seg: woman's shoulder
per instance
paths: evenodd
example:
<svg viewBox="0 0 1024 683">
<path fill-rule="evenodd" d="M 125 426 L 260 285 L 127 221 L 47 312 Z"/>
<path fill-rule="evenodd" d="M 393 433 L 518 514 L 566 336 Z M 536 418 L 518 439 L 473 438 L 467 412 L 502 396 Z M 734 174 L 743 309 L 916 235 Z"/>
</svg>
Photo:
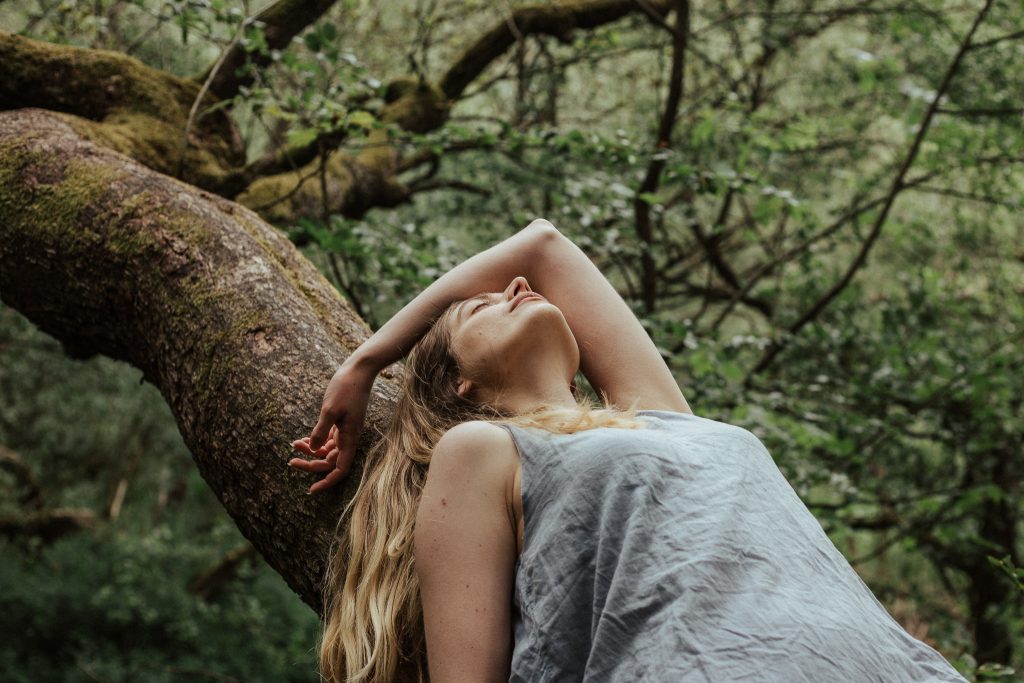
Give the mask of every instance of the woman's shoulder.
<svg viewBox="0 0 1024 683">
<path fill-rule="evenodd" d="M 442 436 L 438 443 L 442 441 L 467 445 L 480 444 L 490 441 L 499 441 L 508 436 L 508 432 L 496 423 L 484 420 L 470 420 L 457 424 L 446 431 Z"/>
<path fill-rule="evenodd" d="M 443 469 L 453 472 L 472 472 L 475 485 L 502 491 L 514 530 L 516 522 L 521 516 L 519 473 L 520 463 L 519 453 L 511 434 L 496 423 L 480 420 L 474 420 L 457 424 L 446 431 L 435 445 L 431 460 L 432 464 L 439 460 L 445 463 Z M 461 480 L 465 484 L 465 473 Z"/>
<path fill-rule="evenodd" d="M 435 454 L 438 450 L 463 453 L 468 457 L 477 457 L 498 458 L 511 462 L 518 462 L 518 453 L 511 435 L 507 430 L 495 423 L 483 420 L 472 420 L 457 424 L 446 431 L 435 445 Z"/>
</svg>

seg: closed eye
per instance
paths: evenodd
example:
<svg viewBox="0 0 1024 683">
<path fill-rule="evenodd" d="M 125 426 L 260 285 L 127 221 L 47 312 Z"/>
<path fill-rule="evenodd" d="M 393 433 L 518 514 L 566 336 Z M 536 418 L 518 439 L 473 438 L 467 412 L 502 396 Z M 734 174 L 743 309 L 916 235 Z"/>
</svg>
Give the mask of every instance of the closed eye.
<svg viewBox="0 0 1024 683">
<path fill-rule="evenodd" d="M 485 301 L 472 309 L 471 315 L 481 308 L 482 307 L 488 305 L 488 302 Z"/>
</svg>

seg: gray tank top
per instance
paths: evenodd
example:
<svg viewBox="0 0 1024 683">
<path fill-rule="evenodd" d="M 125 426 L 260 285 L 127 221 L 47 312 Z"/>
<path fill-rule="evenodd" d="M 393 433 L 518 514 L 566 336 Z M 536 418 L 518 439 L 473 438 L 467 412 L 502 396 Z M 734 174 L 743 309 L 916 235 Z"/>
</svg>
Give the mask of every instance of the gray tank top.
<svg viewBox="0 0 1024 683">
<path fill-rule="evenodd" d="M 648 430 L 600 428 L 567 435 L 500 423 L 512 435 L 520 454 L 525 546 L 515 568 L 514 643 L 510 683 L 589 681 L 597 683 L 775 681 L 787 683 L 833 681 L 851 682 L 967 681 L 936 650 L 911 636 L 894 620 L 832 542 L 777 467 L 761 441 L 747 429 L 690 414 L 641 409 Z"/>
</svg>

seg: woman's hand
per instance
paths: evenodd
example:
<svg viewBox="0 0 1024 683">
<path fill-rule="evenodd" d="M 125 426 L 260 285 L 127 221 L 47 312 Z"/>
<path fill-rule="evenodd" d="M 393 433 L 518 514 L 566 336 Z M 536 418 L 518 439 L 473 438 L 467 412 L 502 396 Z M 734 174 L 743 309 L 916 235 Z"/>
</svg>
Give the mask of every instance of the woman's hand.
<svg viewBox="0 0 1024 683">
<path fill-rule="evenodd" d="M 308 493 L 316 493 L 330 488 L 347 476 L 355 456 L 355 451 L 363 426 L 371 390 L 378 371 L 370 363 L 346 362 L 335 372 L 326 389 L 318 421 L 309 436 L 292 442 L 294 449 L 315 459 L 292 458 L 288 464 L 298 469 L 309 472 L 328 472 L 327 476 L 310 487 Z"/>
<path fill-rule="evenodd" d="M 316 483 L 307 492 L 312 493 L 329 488 L 346 476 L 348 468 L 337 465 L 339 451 L 336 445 L 338 428 L 334 425 L 330 429 L 330 435 L 324 445 L 318 449 L 313 449 L 310 445 L 310 437 L 305 437 L 292 443 L 293 448 L 307 455 L 314 456 L 314 460 L 307 460 L 300 458 L 292 458 L 288 464 L 297 469 L 309 472 L 328 472 L 327 477 Z"/>
</svg>

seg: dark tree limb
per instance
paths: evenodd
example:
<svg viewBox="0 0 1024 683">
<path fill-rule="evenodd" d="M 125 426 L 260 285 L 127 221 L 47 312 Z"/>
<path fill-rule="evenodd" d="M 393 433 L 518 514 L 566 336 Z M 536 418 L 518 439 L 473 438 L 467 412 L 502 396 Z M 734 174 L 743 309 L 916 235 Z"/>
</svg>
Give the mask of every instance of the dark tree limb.
<svg viewBox="0 0 1024 683">
<path fill-rule="evenodd" d="M 642 301 L 645 313 L 650 314 L 654 312 L 657 299 L 657 268 L 652 251 L 654 244 L 654 234 L 651 217 L 651 204 L 639 196 L 656 192 L 660 184 L 661 174 L 666 164 L 667 153 L 653 155 L 634 201 L 635 223 L 637 235 L 642 243 L 640 284 Z M 658 126 L 656 150 L 669 150 L 680 103 L 684 94 L 685 58 L 690 32 L 690 5 L 688 0 L 677 0 L 672 5 L 675 15 L 675 24 L 672 30 L 672 53 L 668 95 Z"/>
<path fill-rule="evenodd" d="M 562 42 L 568 42 L 574 29 L 592 29 L 617 20 L 636 11 L 654 12 L 666 14 L 671 3 L 667 0 L 646 0 L 643 8 L 634 0 L 596 0 L 572 1 L 565 0 L 554 4 L 521 5 L 473 42 L 450 67 L 439 83 L 440 89 L 449 100 L 458 100 L 467 86 L 471 83 L 494 61 L 506 52 L 522 37 L 533 35 L 550 35 Z"/>
<path fill-rule="evenodd" d="M 316 496 L 305 496 L 310 476 L 289 469 L 290 441 L 307 434 L 318 412 L 324 386 L 339 363 L 371 333 L 311 263 L 285 237 L 248 209 L 159 174 L 126 157 L 85 140 L 60 116 L 33 108 L 0 113 L 0 297 L 62 343 L 73 358 L 102 354 L 131 363 L 163 393 L 199 470 L 244 535 L 310 606 L 320 608 L 320 580 L 339 511 L 358 484 L 361 458 L 340 489 Z M 364 453 L 386 423 L 397 391 L 393 365 L 375 385 L 359 452 Z"/>
<path fill-rule="evenodd" d="M 293 38 L 316 21 L 335 4 L 335 0 L 279 0 L 258 13 L 253 21 L 263 23 L 264 35 L 269 49 L 281 50 L 287 47 Z M 241 44 L 235 43 L 227 51 L 223 58 L 223 63 L 210 81 L 209 90 L 222 100 L 229 99 L 238 93 L 240 86 L 252 84 L 252 74 L 236 75 L 237 71 L 243 67 L 248 55 L 256 67 L 267 66 L 270 57 L 253 53 L 249 56 Z M 193 79 L 199 83 L 206 82 L 214 68 L 213 64 Z"/>
<path fill-rule="evenodd" d="M 191 581 L 188 587 L 189 592 L 209 602 L 217 600 L 224 592 L 236 576 L 242 565 L 256 557 L 257 553 L 255 547 L 251 544 L 246 542 L 229 551 L 213 565 L 209 567 Z"/>
<path fill-rule="evenodd" d="M 20 539 L 30 537 L 38 538 L 47 543 L 52 542 L 64 536 L 92 527 L 97 519 L 91 510 L 84 508 L 51 508 L 21 514 L 0 516 L 0 535 L 12 539 Z"/>
</svg>

